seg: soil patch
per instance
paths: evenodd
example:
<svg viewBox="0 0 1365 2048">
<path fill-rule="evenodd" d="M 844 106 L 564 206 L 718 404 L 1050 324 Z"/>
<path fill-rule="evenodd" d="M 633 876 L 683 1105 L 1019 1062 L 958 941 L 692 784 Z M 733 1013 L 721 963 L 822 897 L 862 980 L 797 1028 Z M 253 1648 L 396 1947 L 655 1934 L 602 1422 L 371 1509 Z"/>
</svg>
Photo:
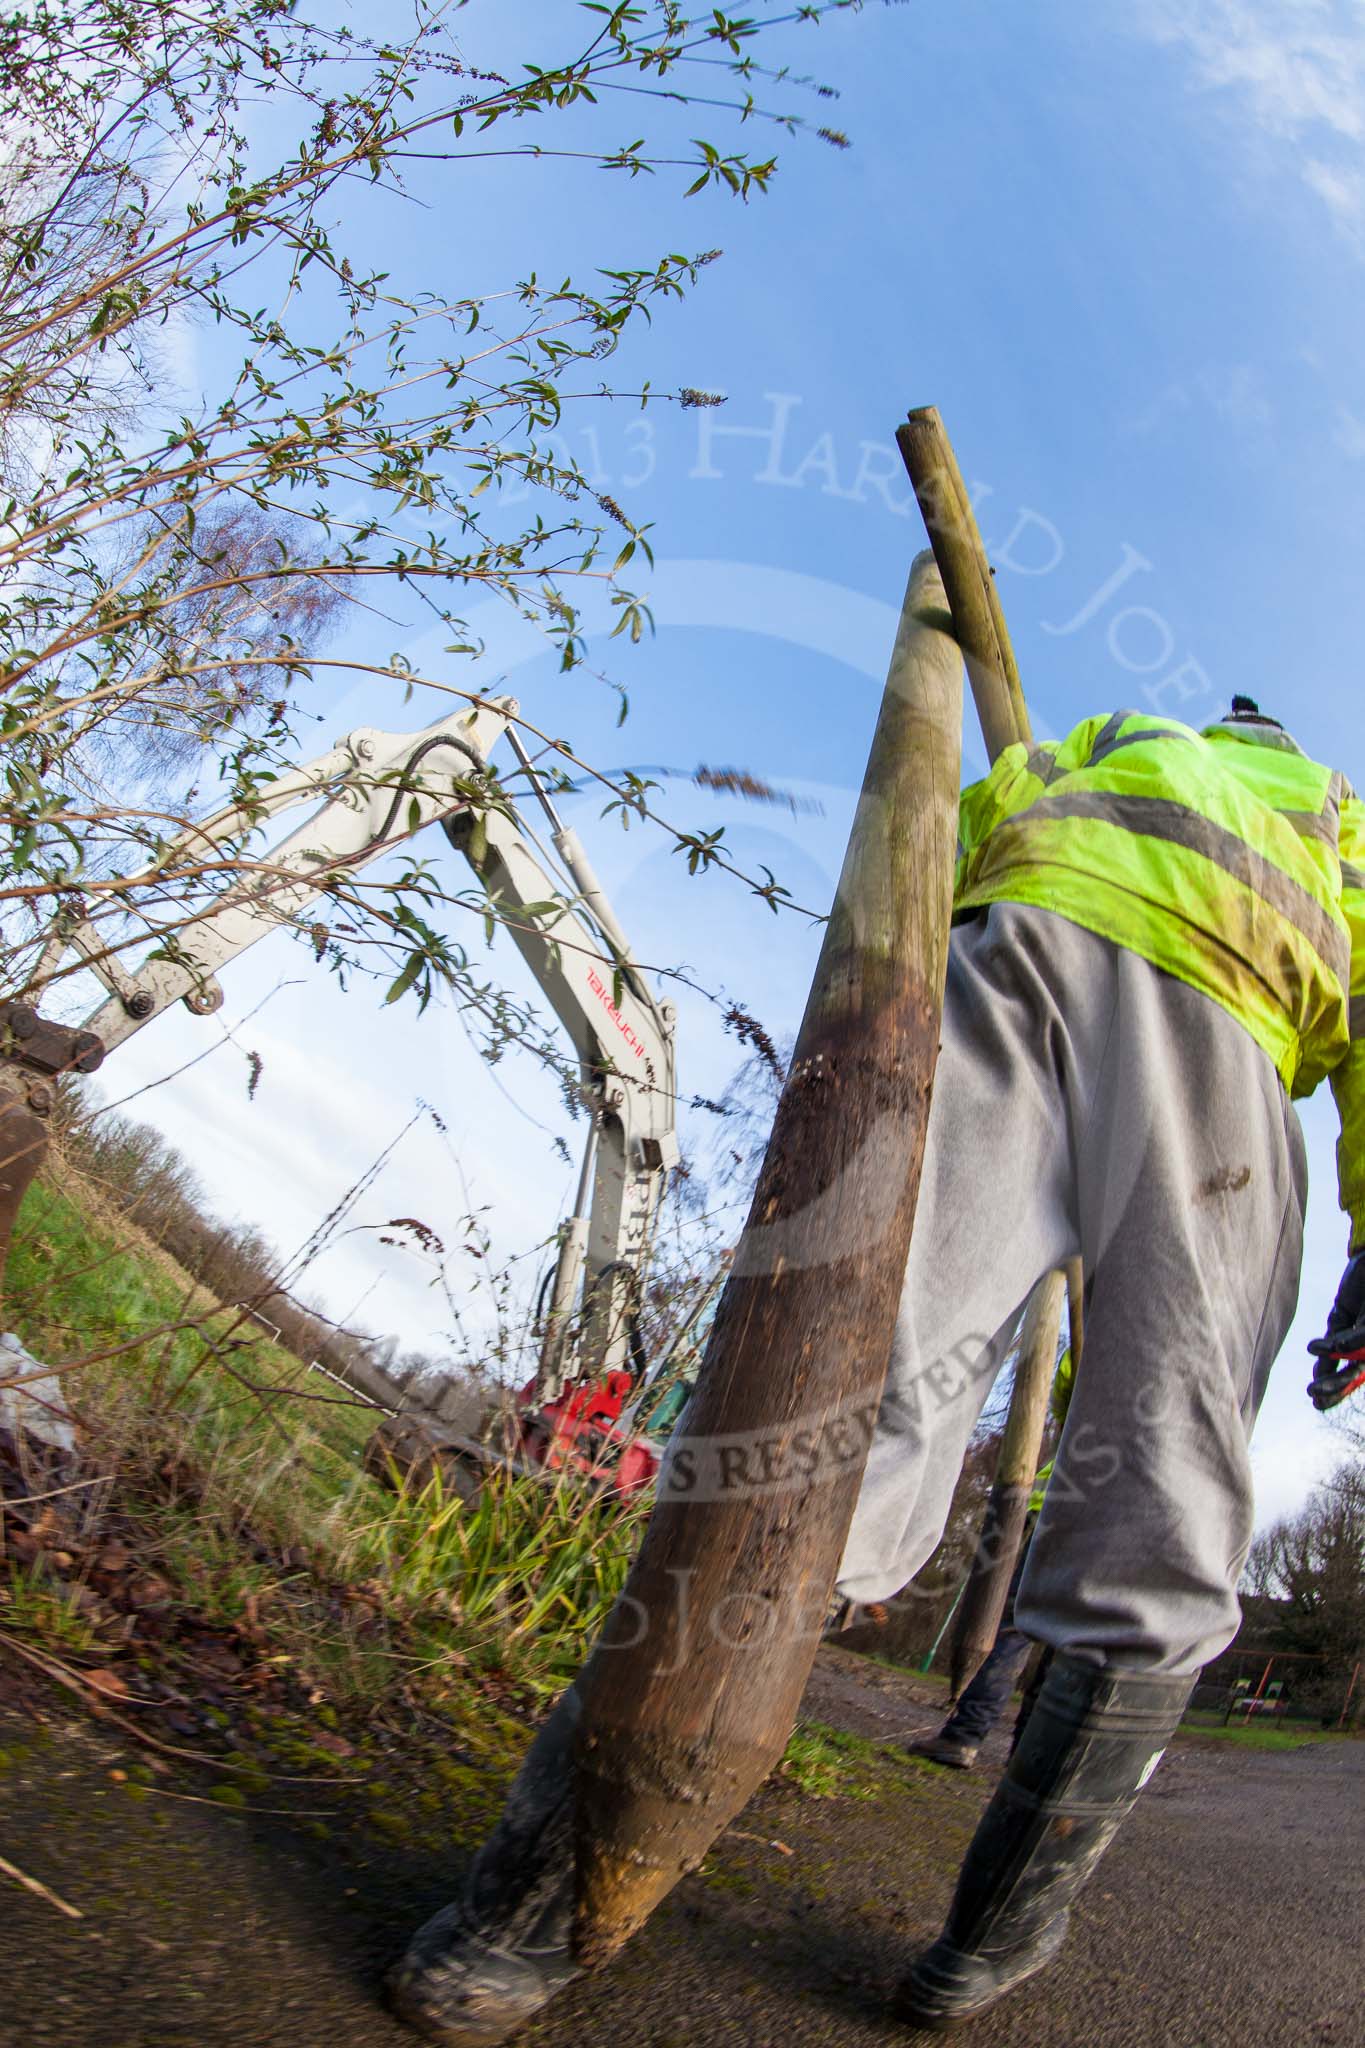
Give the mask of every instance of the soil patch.
<svg viewBox="0 0 1365 2048">
<path fill-rule="evenodd" d="M 145 1754 L 114 1730 L 51 1715 L 0 1713 L 0 1852 L 83 1914 L 80 1920 L 1 1878 L 0 1953 L 6 1989 L 1 2048 L 396 2048 L 411 2041 L 380 2005 L 381 1974 L 415 1924 L 447 1897 L 499 1798 L 502 1779 L 434 1746 L 429 1728 L 394 1743 L 391 1778 L 363 1783 L 261 1790 L 223 1805 L 202 1773 L 150 1774 Z M 543 2048 L 577 2048 L 585 2040 L 661 2048 L 757 2043 L 763 2048 L 869 2048 L 913 2038 L 886 2017 L 893 1980 L 941 1922 L 958 1862 L 1003 1756 L 1004 1737 L 993 1736 L 984 1772 L 946 1773 L 904 1758 L 904 1736 L 936 1725 L 942 1697 L 922 1681 L 826 1647 L 805 1705 L 809 1724 L 845 1767 L 839 1796 L 820 1799 L 776 1778 L 615 1965 L 573 1989 L 524 2039 Z M 1354 2044 L 1359 2038 L 1358 1948 L 1352 1938 L 1315 1944 L 1312 1972 L 1303 1970 L 1303 1928 L 1354 1927 L 1365 1859 L 1365 1744 L 1345 1740 L 1278 1755 L 1177 1744 L 1084 1898 L 1062 1963 L 970 2033 L 975 2048 L 1227 2048 Z"/>
</svg>

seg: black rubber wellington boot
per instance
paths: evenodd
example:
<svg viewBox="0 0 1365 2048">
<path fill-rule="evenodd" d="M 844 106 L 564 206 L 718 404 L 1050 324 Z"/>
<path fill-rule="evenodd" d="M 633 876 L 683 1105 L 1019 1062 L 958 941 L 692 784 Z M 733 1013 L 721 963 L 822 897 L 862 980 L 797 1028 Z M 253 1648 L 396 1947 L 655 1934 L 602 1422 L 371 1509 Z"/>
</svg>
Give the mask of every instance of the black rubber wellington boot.
<svg viewBox="0 0 1365 2048">
<path fill-rule="evenodd" d="M 956 1738 L 944 1728 L 936 1735 L 919 1739 L 906 1746 L 908 1755 L 952 1768 L 969 1769 L 975 1764 L 979 1746 L 963 1738 Z"/>
<path fill-rule="evenodd" d="M 1089 1664 L 1058 1652 L 1043 1683 L 1014 1756 L 980 1823 L 967 1853 L 944 1933 L 915 1964 L 896 1996 L 897 2015 L 922 2029 L 948 2029 L 974 2018 L 1055 1958 L 1066 1937 L 1069 1907 L 1151 1775 L 1187 1703 L 1194 1681 Z"/>
<path fill-rule="evenodd" d="M 574 1907 L 572 1748 L 581 1706 L 577 1683 L 562 1698 L 531 1746 L 493 1834 L 477 1854 L 460 1899 L 426 1922 L 388 1978 L 389 1999 L 395 2014 L 427 2039 L 450 2048 L 494 2048 L 531 2019 L 578 1971 L 570 1950 Z"/>
</svg>

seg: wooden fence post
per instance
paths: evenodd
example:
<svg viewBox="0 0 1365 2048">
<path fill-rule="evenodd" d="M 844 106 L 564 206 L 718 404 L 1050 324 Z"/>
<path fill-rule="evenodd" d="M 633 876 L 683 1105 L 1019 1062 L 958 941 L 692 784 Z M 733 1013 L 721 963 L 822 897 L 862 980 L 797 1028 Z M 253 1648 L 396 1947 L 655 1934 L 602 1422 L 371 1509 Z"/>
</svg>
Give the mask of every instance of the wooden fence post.
<svg viewBox="0 0 1365 2048">
<path fill-rule="evenodd" d="M 887 1366 L 917 1197 L 946 970 L 960 777 L 962 661 L 940 578 L 927 554 L 914 563 L 841 881 L 743 1239 L 726 1285 L 681 1444 L 673 1446 L 643 1546 L 586 1676 L 576 1761 L 577 1955 L 588 1965 L 609 1957 L 710 1845 L 781 1756 L 814 1656 L 855 1502 Z"/>
<path fill-rule="evenodd" d="M 30 1004 L 16 1000 L 0 1000 L 0 1307 L 11 1239 L 25 1194 L 44 1162 L 48 1151 L 48 1118 L 54 1103 L 54 1082 L 65 1073 L 91 1074 L 98 1069 L 105 1052 L 101 1042 L 93 1033 L 44 1020 Z"/>
<path fill-rule="evenodd" d="M 1066 1265 L 1068 1321 L 1068 1335 L 1073 1373 L 1079 1368 L 1084 1348 L 1084 1273 L 1082 1259 L 1077 1255 Z"/>
<path fill-rule="evenodd" d="M 958 1612 L 951 1650 L 950 1690 L 958 1698 L 993 1646 L 1003 1617 L 1011 1577 L 1018 1555 L 1035 1477 L 1053 1377 L 1067 1283 L 1064 1271 L 1048 1273 L 1031 1296 L 1024 1320 L 1012 1396 L 994 1480 L 979 1535 L 975 1559 Z"/>
<path fill-rule="evenodd" d="M 48 1150 L 48 1135 L 46 1121 L 0 1083 L 0 1300 L 2 1304 L 5 1272 L 13 1233 L 24 1196 L 42 1166 Z"/>
<path fill-rule="evenodd" d="M 936 408 L 913 410 L 895 435 L 940 568 L 965 661 L 989 758 L 992 762 L 1010 744 L 1031 744 L 1031 731 L 1019 672 L 999 597 L 956 458 Z M 978 1544 L 976 1558 L 958 1610 L 952 1650 L 952 1687 L 958 1694 L 989 1652 L 1003 1612 L 1024 1526 L 1028 1493 L 1021 1508 L 1015 1497 L 1021 1471 L 1031 1458 L 1030 1484 L 1047 1415 L 1046 1387 L 1039 1407 L 1037 1388 L 1022 1372 L 1016 1381 L 1001 1457 Z M 1071 1299 L 1077 1328 L 1080 1314 L 1079 1276 Z"/>
<path fill-rule="evenodd" d="M 1006 745 L 1032 739 L 1019 673 L 995 584 L 956 459 L 936 407 L 913 410 L 895 435 L 929 535 L 962 649 L 989 758 L 993 762 Z"/>
<path fill-rule="evenodd" d="M 1048 1418 L 1048 1400 L 1041 1397 L 1032 1371 L 1025 1372 L 1021 1357 L 993 1485 L 983 1519 L 973 1563 L 961 1597 L 951 1655 L 951 1691 L 959 1697 L 990 1651 L 1003 1616 L 1027 1518 L 1027 1504 L 1040 1460 L 1041 1445 Z M 1076 1256 L 1064 1268 L 1072 1371 L 1079 1367 L 1084 1342 L 1083 1281 L 1082 1261 Z M 1052 1376 L 1044 1345 L 1036 1370 L 1045 1373 L 1044 1389 L 1050 1389 Z M 1009 1508 L 1017 1485 L 1028 1479 L 1022 1510 Z M 1051 1356 L 1055 1357 L 1061 1302 L 1053 1324 Z M 1034 1300 L 1050 1283 L 1044 1279 Z M 1031 1341 L 1026 1327 L 1022 1343 Z"/>
</svg>

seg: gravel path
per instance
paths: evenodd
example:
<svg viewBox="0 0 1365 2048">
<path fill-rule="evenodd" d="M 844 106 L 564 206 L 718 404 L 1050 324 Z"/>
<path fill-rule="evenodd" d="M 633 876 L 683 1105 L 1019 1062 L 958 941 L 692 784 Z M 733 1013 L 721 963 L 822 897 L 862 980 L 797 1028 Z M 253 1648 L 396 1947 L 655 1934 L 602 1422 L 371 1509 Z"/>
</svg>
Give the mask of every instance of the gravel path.
<svg viewBox="0 0 1365 2048">
<path fill-rule="evenodd" d="M 304 1818 L 231 1813 L 201 1799 L 203 1785 L 176 1779 L 140 1796 L 112 1776 L 138 1757 L 87 1723 L 48 1727 L 0 1714 L 0 1853 L 84 1911 L 78 1922 L 0 1876 L 0 2043 L 5 2048 L 402 2048 L 413 2040 L 379 2009 L 377 1980 L 409 1929 L 448 1892 L 451 1876 L 433 1857 L 345 1826 L 313 1840 Z M 1197 1741 L 1177 1744 L 1085 1896 L 1065 1958 L 1049 1975 L 963 2037 L 980 2048 L 1290 2048 L 1365 2044 L 1360 1938 L 1365 1910 L 1365 1743 L 1345 1741 L 1282 1753 L 1236 1751 Z M 938 1929 L 956 1867 L 994 1773 L 951 1774 L 907 1763 L 892 1750 L 866 1768 L 868 1798 L 814 1800 L 783 1786 L 767 1787 L 709 1861 L 604 1976 L 575 1988 L 524 2040 L 544 2048 L 603 2042 L 638 2048 L 696 2048 L 753 2042 L 764 2048 L 870 2048 L 916 2038 L 887 2020 L 884 2000 L 905 1959 Z M 931 1695 L 906 1676 L 827 1649 L 807 1697 L 810 1716 L 890 1744 L 936 1724 Z"/>
</svg>

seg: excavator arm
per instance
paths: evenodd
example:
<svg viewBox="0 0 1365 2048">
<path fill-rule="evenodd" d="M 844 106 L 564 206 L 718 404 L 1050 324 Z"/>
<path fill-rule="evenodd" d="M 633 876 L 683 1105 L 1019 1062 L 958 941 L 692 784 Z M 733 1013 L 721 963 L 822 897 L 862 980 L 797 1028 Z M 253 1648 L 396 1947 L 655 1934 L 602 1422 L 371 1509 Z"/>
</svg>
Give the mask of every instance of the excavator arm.
<svg viewBox="0 0 1365 2048">
<path fill-rule="evenodd" d="M 672 1005 L 660 1004 L 647 987 L 575 835 L 561 824 L 542 785 L 532 783 L 549 823 L 556 853 L 575 885 L 576 903 L 545 907 L 547 874 L 521 822 L 504 812 L 462 813 L 444 823 L 447 836 L 465 855 L 575 1047 L 594 1119 L 574 1214 L 565 1227 L 545 1331 L 539 1396 L 552 1399 L 562 1386 L 580 1263 L 586 1273 L 586 1292 L 579 1316 L 578 1373 L 593 1375 L 622 1366 L 628 1358 L 652 1232 L 667 1173 L 678 1160 Z M 585 944 L 585 911 L 591 914 L 599 936 Z"/>
<path fill-rule="evenodd" d="M 517 712 L 515 699 L 482 702 L 463 715 L 448 717 L 417 733 L 394 734 L 358 727 L 322 756 L 263 787 L 248 804 L 232 805 L 183 834 L 158 860 L 158 873 L 171 878 L 220 860 L 244 878 L 198 909 L 173 899 L 162 912 L 151 900 L 175 895 L 173 879 L 143 891 L 138 918 L 154 948 L 138 968 L 130 970 L 90 921 L 59 920 L 35 981 L 69 948 L 81 954 L 111 995 L 84 1023 L 110 1050 L 179 999 L 197 1015 L 212 1014 L 223 1002 L 217 971 L 281 925 L 301 927 L 309 909 L 335 880 L 364 867 L 430 824 L 465 806 L 488 777 L 487 755 Z M 245 851 L 241 842 L 288 810 L 311 802 L 315 807 L 303 824 L 265 850 Z"/>
<path fill-rule="evenodd" d="M 437 822 L 468 862 L 573 1044 L 592 1125 L 574 1216 L 563 1226 L 535 1398 L 553 1400 L 569 1380 L 621 1370 L 628 1361 L 652 1231 L 669 1169 L 677 1162 L 674 1010 L 651 992 L 576 835 L 563 825 L 515 730 L 515 699 L 484 700 L 413 735 L 357 728 L 321 757 L 259 790 L 248 806 L 228 806 L 163 851 L 138 914 L 151 951 L 131 969 L 91 921 L 78 914 L 57 920 L 29 987 L 38 993 L 70 950 L 80 955 L 110 993 L 76 1035 L 84 1054 L 121 1043 L 178 1000 L 199 1015 L 211 1014 L 223 1001 L 217 972 L 243 951 L 283 925 L 306 929 L 310 908 L 335 884 Z M 489 773 L 489 753 L 505 734 L 547 819 L 560 875 Z M 174 899 L 176 878 L 218 859 L 243 875 L 200 910 Z M 315 808 L 297 829 L 258 853 L 243 844 L 282 813 L 307 802 Z"/>
</svg>

